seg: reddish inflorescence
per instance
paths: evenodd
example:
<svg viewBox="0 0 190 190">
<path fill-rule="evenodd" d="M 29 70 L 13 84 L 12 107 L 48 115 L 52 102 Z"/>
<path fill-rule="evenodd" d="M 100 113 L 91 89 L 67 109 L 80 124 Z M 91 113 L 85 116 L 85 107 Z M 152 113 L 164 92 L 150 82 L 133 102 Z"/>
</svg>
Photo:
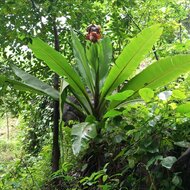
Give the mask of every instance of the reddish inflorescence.
<svg viewBox="0 0 190 190">
<path fill-rule="evenodd" d="M 86 39 L 89 40 L 94 43 L 98 41 L 100 38 L 101 40 L 101 32 L 100 34 L 101 30 L 101 27 L 98 25 L 93 24 L 89 26 L 88 25 L 87 30 L 88 34 L 86 35 Z"/>
</svg>

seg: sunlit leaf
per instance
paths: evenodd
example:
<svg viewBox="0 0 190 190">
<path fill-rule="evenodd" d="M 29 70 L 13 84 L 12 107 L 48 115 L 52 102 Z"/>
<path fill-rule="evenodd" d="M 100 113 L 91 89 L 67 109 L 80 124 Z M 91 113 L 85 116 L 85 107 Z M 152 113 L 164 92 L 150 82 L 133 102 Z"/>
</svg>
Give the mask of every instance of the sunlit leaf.
<svg viewBox="0 0 190 190">
<path fill-rule="evenodd" d="M 144 101 L 149 102 L 154 96 L 154 91 L 152 89 L 148 88 L 143 88 L 139 90 L 139 94 Z"/>
<path fill-rule="evenodd" d="M 149 88 L 154 89 L 158 87 L 163 86 L 170 82 L 174 80 L 182 74 L 187 72 L 190 71 L 190 55 L 178 55 L 171 57 L 167 57 L 158 61 L 155 62 L 149 66 L 133 78 L 124 86 L 122 90 L 128 90 L 128 89 L 132 90 L 137 91 L 142 88 Z"/>
<path fill-rule="evenodd" d="M 65 80 L 69 83 L 71 90 L 74 94 L 85 110 L 88 114 L 92 112 L 92 106 L 89 98 L 84 85 L 80 78 L 78 74 L 71 65 L 67 62 L 66 58 L 47 44 L 38 38 L 34 38 L 29 46 L 32 50 L 36 57 L 42 60 L 55 72 L 61 76 L 65 77 Z"/>
<path fill-rule="evenodd" d="M 182 100 L 186 98 L 186 97 L 185 93 L 179 90 L 173 90 L 172 92 L 172 96 L 177 99 L 181 99 Z"/>
<path fill-rule="evenodd" d="M 126 90 L 126 91 L 114 94 L 115 95 L 107 96 L 106 98 L 107 100 L 114 101 L 115 100 L 116 101 L 120 101 L 125 100 L 132 95 L 133 95 L 134 91 L 132 90 Z"/>
<path fill-rule="evenodd" d="M 183 114 L 188 113 L 190 112 L 190 102 L 187 102 L 187 103 L 180 105 L 177 107 L 176 111 Z"/>
<path fill-rule="evenodd" d="M 122 114 L 122 112 L 112 109 L 113 110 L 108 111 L 104 116 L 104 118 L 113 118 L 114 117 Z"/>
<path fill-rule="evenodd" d="M 115 64 L 110 71 L 104 85 L 102 89 L 102 97 L 106 96 L 112 92 L 117 87 L 131 76 L 140 63 L 143 59 L 145 55 L 149 52 L 154 44 L 158 39 L 162 33 L 162 29 L 158 26 L 160 25 L 155 25 L 145 29 L 135 37 L 124 49 L 117 59 Z M 128 88 L 128 90 L 134 90 L 129 88 Z"/>
</svg>

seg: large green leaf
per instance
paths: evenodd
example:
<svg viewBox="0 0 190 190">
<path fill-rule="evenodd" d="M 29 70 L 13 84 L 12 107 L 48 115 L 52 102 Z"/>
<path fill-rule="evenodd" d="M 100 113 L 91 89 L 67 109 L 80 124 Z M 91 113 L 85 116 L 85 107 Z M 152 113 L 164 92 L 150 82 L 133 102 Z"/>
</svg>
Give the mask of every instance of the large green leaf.
<svg viewBox="0 0 190 190">
<path fill-rule="evenodd" d="M 97 135 L 96 126 L 97 125 L 86 122 L 82 122 L 84 123 L 80 123 L 73 126 L 72 129 L 71 135 L 73 136 L 73 144 L 72 146 L 73 152 L 75 155 L 79 154 L 79 152 L 83 149 L 87 148 L 89 140 L 95 138 Z"/>
<path fill-rule="evenodd" d="M 178 112 L 182 114 L 190 113 L 190 102 L 187 102 L 187 103 L 179 105 L 176 110 Z"/>
<path fill-rule="evenodd" d="M 76 94 L 76 97 L 79 101 L 86 111 L 88 114 L 92 113 L 92 106 L 89 98 L 85 88 L 80 78 L 73 68 L 72 67 L 62 55 L 47 44 L 38 38 L 34 38 L 29 46 L 32 50 L 33 52 L 36 56 L 37 57 L 42 60 L 55 72 L 61 76 L 65 77 L 65 79 L 69 84 L 72 89 L 72 92 Z"/>
<path fill-rule="evenodd" d="M 152 89 L 148 88 L 143 88 L 139 90 L 139 94 L 144 101 L 147 102 L 151 101 L 151 100 L 154 96 L 154 91 Z"/>
<path fill-rule="evenodd" d="M 130 97 L 134 94 L 134 91 L 132 90 L 128 90 L 114 94 L 110 96 L 107 96 L 106 99 L 110 101 L 110 106 L 109 104 L 108 110 L 113 109 L 117 106 L 114 105 L 118 105 L 118 102 L 122 102 Z"/>
<path fill-rule="evenodd" d="M 105 38 L 101 40 L 98 44 L 98 50 L 99 64 L 100 73 L 99 75 L 101 81 L 102 79 L 101 83 L 103 83 L 108 73 L 110 65 L 112 61 L 112 46 L 110 38 L 106 37 Z"/>
<path fill-rule="evenodd" d="M 98 44 L 96 43 L 92 43 L 88 41 L 87 40 L 86 47 L 86 54 L 88 62 L 91 67 L 92 72 L 94 80 L 95 82 L 96 72 L 97 74 L 98 62 L 98 46 L 97 48 Z"/>
<path fill-rule="evenodd" d="M 184 94 L 186 93 L 180 90 L 173 90 L 172 93 L 172 97 L 175 97 L 173 98 L 183 100 L 187 98 L 186 94 Z"/>
<path fill-rule="evenodd" d="M 190 71 L 190 55 L 176 55 L 176 56 L 164 58 L 154 63 L 148 67 L 139 74 L 137 75 L 132 79 L 124 86 L 122 90 L 133 90 L 137 92 L 139 89 L 144 88 L 150 88 L 154 89 L 158 87 L 162 86 L 174 80 L 179 76 L 184 73 Z"/>
<path fill-rule="evenodd" d="M 49 85 L 43 82 L 37 78 L 31 75 L 20 69 L 14 65 L 11 66 L 15 74 L 20 78 L 21 78 L 25 85 L 34 89 L 41 92 L 42 93 L 47 94 L 47 95 L 52 97 L 53 99 L 58 100 L 59 98 L 59 92 L 53 88 Z"/>
<path fill-rule="evenodd" d="M 1 75 L 0 76 L 0 86 L 9 85 L 14 86 L 12 87 L 21 91 L 29 91 L 33 93 L 41 94 L 45 94 L 43 92 L 36 89 L 27 85 L 28 84 L 24 84 L 23 82 L 16 81 L 18 80 L 9 79 L 8 77 Z"/>
<path fill-rule="evenodd" d="M 88 62 L 88 64 L 91 66 L 92 76 L 91 76 L 95 82 L 97 78 L 96 78 L 98 74 L 98 76 L 99 86 L 101 87 L 104 83 L 104 82 L 109 70 L 111 61 L 112 61 L 112 46 L 110 38 L 106 37 L 96 43 L 87 42 L 86 49 L 86 54 Z"/>
<path fill-rule="evenodd" d="M 76 61 L 77 61 L 77 65 L 78 69 L 79 70 L 81 75 L 82 75 L 82 77 L 87 85 L 91 91 L 92 92 L 94 92 L 94 88 L 92 75 L 89 65 L 87 61 L 86 55 L 83 47 L 76 35 L 72 30 L 71 35 L 72 37 L 73 49 Z"/>
<path fill-rule="evenodd" d="M 113 92 L 113 90 L 130 77 L 143 59 L 146 54 L 150 51 L 153 45 L 158 39 L 162 33 L 162 29 L 157 25 L 152 25 L 154 26 L 145 29 L 139 34 L 134 38 L 132 40 L 124 49 L 118 58 L 117 57 L 116 63 L 112 68 L 109 73 L 101 92 L 101 98 L 104 99 L 104 97 L 108 95 Z"/>
<path fill-rule="evenodd" d="M 103 118 L 112 118 L 120 115 L 123 113 L 121 111 L 117 111 L 117 110 L 112 109 L 107 112 L 106 113 Z"/>
<path fill-rule="evenodd" d="M 134 91 L 132 90 L 126 90 L 126 91 L 114 94 L 110 96 L 107 96 L 106 99 L 112 101 L 121 101 L 125 100 L 129 97 L 133 95 Z"/>
</svg>

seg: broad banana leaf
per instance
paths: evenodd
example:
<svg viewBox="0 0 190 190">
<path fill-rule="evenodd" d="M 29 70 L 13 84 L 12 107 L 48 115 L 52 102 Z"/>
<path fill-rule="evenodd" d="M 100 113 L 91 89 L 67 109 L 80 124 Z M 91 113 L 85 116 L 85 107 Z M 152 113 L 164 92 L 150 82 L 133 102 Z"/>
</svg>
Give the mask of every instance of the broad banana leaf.
<svg viewBox="0 0 190 190">
<path fill-rule="evenodd" d="M 22 79 L 23 83 L 24 84 L 28 86 L 29 87 L 33 88 L 33 89 L 49 96 L 56 100 L 60 99 L 59 98 L 59 92 L 53 88 L 49 85 L 43 82 L 37 78 L 26 72 L 20 69 L 14 65 L 11 65 L 11 67 L 16 75 L 20 78 Z"/>
<path fill-rule="evenodd" d="M 124 49 L 117 59 L 115 64 L 110 71 L 107 78 L 106 78 L 104 86 L 102 87 L 101 94 L 101 99 L 100 104 L 102 104 L 102 100 L 108 95 L 114 91 L 117 87 L 131 76 L 144 58 L 145 55 L 150 51 L 152 47 L 159 38 L 162 33 L 162 28 L 159 27 L 159 25 L 154 25 L 150 27 L 145 29 L 134 38 L 132 40 Z"/>
<path fill-rule="evenodd" d="M 86 54 L 88 62 L 89 66 L 90 65 L 92 76 L 94 83 L 96 82 L 98 77 L 99 84 L 99 88 L 101 88 L 103 86 L 104 82 L 109 70 L 111 62 L 112 62 L 112 46 L 110 38 L 106 37 L 96 43 L 87 42 L 86 49 Z"/>
<path fill-rule="evenodd" d="M 169 57 L 165 58 L 153 63 L 153 64 L 149 66 L 140 73 L 133 78 L 124 86 L 122 90 L 133 90 L 137 92 L 139 89 L 144 88 L 149 88 L 154 89 L 158 87 L 163 86 L 179 77 L 180 75 L 190 71 L 190 55 L 175 55 L 177 56 Z"/>
<path fill-rule="evenodd" d="M 40 90 L 34 88 L 22 82 L 16 80 L 10 79 L 8 77 L 1 75 L 0 76 L 0 86 L 3 86 L 8 84 L 9 85 L 13 86 L 13 88 L 14 88 L 21 91 L 28 91 L 34 93 L 36 93 L 42 95 L 47 95 L 47 94 Z M 55 97 L 54 95 L 53 97 L 50 95 L 48 95 L 55 99 L 55 101 L 56 99 L 57 101 L 59 96 Z"/>
<path fill-rule="evenodd" d="M 61 76 L 65 77 L 65 79 L 69 84 L 72 89 L 72 90 L 76 95 L 76 97 L 83 107 L 88 114 L 92 114 L 92 105 L 89 98 L 84 85 L 83 84 L 78 74 L 61 54 L 55 50 L 47 44 L 38 38 L 34 38 L 29 46 L 32 50 L 36 57 L 44 61 L 49 67 L 51 69 L 55 72 Z"/>
<path fill-rule="evenodd" d="M 99 65 L 99 73 L 100 71 L 99 77 L 101 85 L 101 87 L 100 85 L 101 88 L 104 83 L 104 82 L 109 70 L 111 62 L 112 62 L 112 46 L 110 38 L 106 37 L 103 39 L 102 40 L 98 45 L 98 49 Z"/>
<path fill-rule="evenodd" d="M 98 44 L 96 43 L 94 43 L 87 41 L 86 46 L 86 54 L 88 62 L 92 71 L 93 77 L 95 82 L 95 74 L 97 73 L 98 63 L 99 65 L 98 60 Z"/>
<path fill-rule="evenodd" d="M 77 61 L 77 66 L 83 79 L 93 94 L 94 92 L 94 84 L 92 75 L 87 59 L 84 49 L 78 38 L 74 32 L 73 31 L 71 32 L 73 47 L 73 49 L 76 61 Z"/>
<path fill-rule="evenodd" d="M 133 78 L 126 84 L 124 86 L 121 90 L 121 91 L 130 90 L 136 91 L 135 92 L 132 97 L 133 98 L 137 97 L 138 95 L 138 91 L 143 88 L 148 88 L 155 89 L 159 87 L 163 86 L 170 82 L 174 80 L 182 74 L 190 71 L 190 55 L 175 55 L 177 56 L 169 57 L 165 58 L 155 62 L 151 65 L 149 66 L 140 73 Z M 127 100 L 127 96 L 125 100 L 112 102 L 110 107 L 112 108 L 116 107 Z"/>
</svg>

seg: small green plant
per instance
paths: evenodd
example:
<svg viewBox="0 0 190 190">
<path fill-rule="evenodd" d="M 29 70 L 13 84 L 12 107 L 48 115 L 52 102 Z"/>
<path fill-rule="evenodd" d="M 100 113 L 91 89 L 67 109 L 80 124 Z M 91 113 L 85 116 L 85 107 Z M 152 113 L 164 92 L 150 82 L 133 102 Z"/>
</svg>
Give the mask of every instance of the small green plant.
<svg viewBox="0 0 190 190">
<path fill-rule="evenodd" d="M 109 176 L 106 173 L 107 169 L 106 169 L 108 164 L 107 164 L 102 168 L 104 169 L 97 171 L 99 172 L 94 172 L 88 177 L 84 177 L 84 178 L 80 180 L 80 182 L 82 185 L 83 189 L 89 189 L 91 187 L 93 189 L 97 188 L 99 186 L 104 190 L 109 189 L 107 188 L 111 186 L 106 185 L 106 183 L 108 179 Z M 100 183 L 102 185 L 99 185 Z"/>
<path fill-rule="evenodd" d="M 25 156 L 21 156 L 15 159 L 11 162 L 3 173 L 0 177 L 1 178 L 0 183 L 0 188 L 4 190 L 20 189 L 33 190 L 37 190 L 42 189 L 45 183 L 47 183 L 51 172 L 51 169 L 49 165 L 51 159 L 50 158 L 50 154 L 49 154 L 51 146 L 44 146 L 42 150 L 39 154 L 38 157 L 34 157 L 30 155 L 25 154 Z"/>
</svg>

